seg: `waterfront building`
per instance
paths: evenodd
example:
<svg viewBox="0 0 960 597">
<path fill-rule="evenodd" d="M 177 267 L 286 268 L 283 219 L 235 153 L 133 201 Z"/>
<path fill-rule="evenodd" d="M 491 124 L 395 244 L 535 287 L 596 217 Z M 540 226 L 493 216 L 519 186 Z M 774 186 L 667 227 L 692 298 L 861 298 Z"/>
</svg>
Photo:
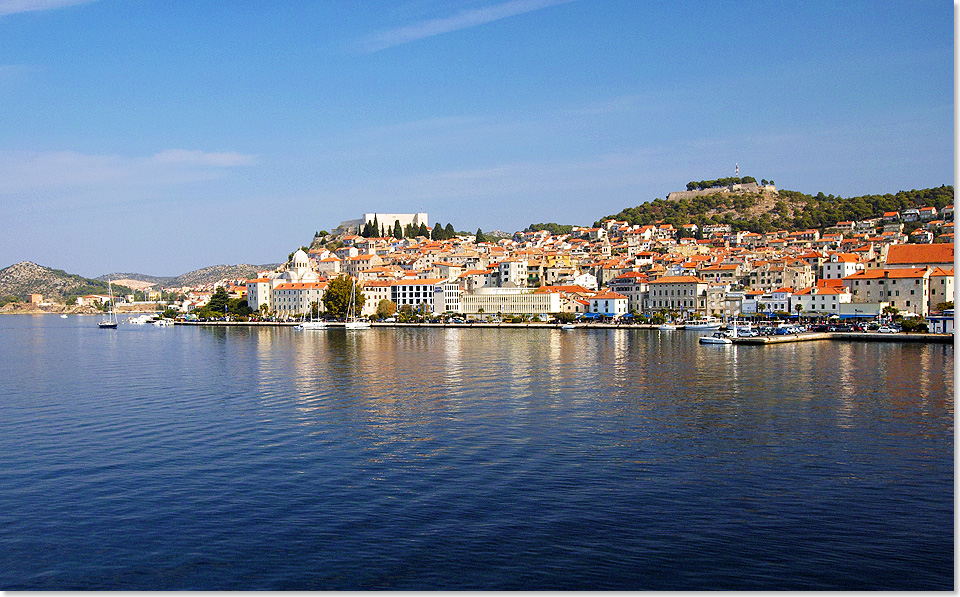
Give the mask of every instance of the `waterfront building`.
<svg viewBox="0 0 960 597">
<path fill-rule="evenodd" d="M 672 310 L 680 311 L 683 316 L 699 313 L 704 315 L 706 308 L 706 300 L 705 293 L 708 286 L 707 282 L 696 276 L 665 276 L 650 282 L 648 299 L 646 309 L 647 311 Z"/>
<path fill-rule="evenodd" d="M 852 295 L 847 287 L 827 286 L 816 286 L 800 289 L 793 293 L 791 298 L 792 306 L 791 313 L 796 314 L 798 304 L 800 308 L 799 314 L 805 316 L 830 316 L 835 315 L 839 316 L 841 305 L 852 301 Z"/>
<path fill-rule="evenodd" d="M 432 279 L 398 280 L 390 282 L 390 300 L 396 304 L 398 309 L 405 305 L 409 305 L 417 312 L 425 314 L 438 314 L 448 312 L 461 313 L 461 298 L 464 292 L 457 282 L 438 278 Z"/>
<path fill-rule="evenodd" d="M 851 292 L 854 302 L 870 302 L 885 301 L 898 310 L 912 312 L 918 315 L 926 315 L 936 309 L 937 304 L 954 301 L 954 270 L 937 267 L 913 268 L 873 269 L 859 272 L 843 279 L 843 285 Z"/>
<path fill-rule="evenodd" d="M 628 300 L 627 296 L 608 290 L 594 295 L 589 298 L 590 304 L 589 308 L 591 313 L 598 314 L 610 317 L 621 317 L 627 313 Z"/>
<path fill-rule="evenodd" d="M 272 290 L 273 302 L 273 309 L 279 316 L 296 316 L 309 314 L 313 303 L 318 303 L 320 311 L 323 311 L 322 299 L 327 287 L 327 281 L 322 282 L 298 282 L 280 283 Z"/>
<path fill-rule="evenodd" d="M 487 316 L 497 314 L 532 315 L 547 315 L 562 312 L 559 292 L 533 292 L 528 289 L 516 288 L 479 288 L 472 293 L 462 295 L 462 313 L 472 315 L 483 314 Z"/>
</svg>

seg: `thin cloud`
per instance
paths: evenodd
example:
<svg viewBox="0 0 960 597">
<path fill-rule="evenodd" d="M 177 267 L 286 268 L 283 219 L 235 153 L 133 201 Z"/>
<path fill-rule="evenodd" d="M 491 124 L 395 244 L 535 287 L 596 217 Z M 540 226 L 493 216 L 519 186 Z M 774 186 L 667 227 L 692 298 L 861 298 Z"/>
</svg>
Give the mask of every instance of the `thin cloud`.
<svg viewBox="0 0 960 597">
<path fill-rule="evenodd" d="M 224 175 L 224 169 L 253 163 L 253 156 L 236 153 L 211 153 L 193 150 L 171 149 L 146 157 L 86 154 L 69 151 L 41 152 L 0 152 L 0 195 L 43 189 L 98 187 L 120 185 L 138 187 L 154 187 L 220 178 Z"/>
<path fill-rule="evenodd" d="M 0 16 L 18 13 L 33 11 L 53 9 L 93 2 L 94 0 L 0 0 Z"/>
<path fill-rule="evenodd" d="M 389 48 L 430 37 L 477 26 L 525 13 L 569 2 L 573 0 L 512 0 L 504 3 L 481 8 L 463 11 L 451 17 L 434 19 L 377 33 L 363 40 L 360 45 L 361 50 L 367 53 L 374 53 Z"/>
<path fill-rule="evenodd" d="M 159 163 L 197 166 L 231 167 L 250 164 L 254 161 L 252 156 L 236 153 L 214 153 L 195 150 L 173 149 L 161 151 L 151 158 Z"/>
</svg>

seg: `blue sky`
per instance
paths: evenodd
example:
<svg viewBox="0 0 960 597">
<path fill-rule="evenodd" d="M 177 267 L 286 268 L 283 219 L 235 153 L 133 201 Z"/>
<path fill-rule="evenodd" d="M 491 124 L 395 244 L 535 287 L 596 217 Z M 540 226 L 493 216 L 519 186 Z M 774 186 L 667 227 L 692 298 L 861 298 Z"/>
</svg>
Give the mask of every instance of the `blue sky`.
<svg viewBox="0 0 960 597">
<path fill-rule="evenodd" d="M 215 263 L 276 263 L 318 231 L 368 212 L 429 212 L 431 222 L 451 223 L 459 230 L 519 230 L 534 222 L 585 224 L 683 188 L 688 181 L 732 175 L 737 162 L 742 175 L 771 179 L 781 188 L 846 196 L 954 184 L 954 5 L 944 2 L 642 2 L 638 0 L 505 0 L 294 1 L 0 0 L 0 268 L 25 259 L 91 277 L 118 270 L 170 276 Z"/>
</svg>

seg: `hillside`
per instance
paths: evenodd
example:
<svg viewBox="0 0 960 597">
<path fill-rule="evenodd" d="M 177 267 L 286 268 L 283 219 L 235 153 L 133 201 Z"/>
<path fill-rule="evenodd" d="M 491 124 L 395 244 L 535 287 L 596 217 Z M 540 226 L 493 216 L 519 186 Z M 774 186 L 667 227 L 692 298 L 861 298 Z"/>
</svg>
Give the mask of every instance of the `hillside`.
<svg viewBox="0 0 960 597">
<path fill-rule="evenodd" d="M 247 278 L 254 275 L 259 271 L 276 269 L 280 264 L 266 264 L 260 265 L 241 264 L 237 265 L 218 265 L 210 266 L 196 270 L 174 277 L 161 277 L 135 273 L 112 273 L 97 277 L 96 280 L 102 281 L 124 279 L 141 281 L 165 287 L 197 286 L 207 284 L 211 284 L 224 279 L 238 279 Z"/>
<path fill-rule="evenodd" d="M 648 225 L 660 220 L 677 227 L 684 224 L 694 223 L 701 227 L 706 224 L 729 224 L 735 230 L 747 230 L 760 233 L 783 229 L 791 231 L 813 228 L 821 229 L 836 225 L 840 221 L 852 221 L 879 216 L 888 211 L 899 211 L 912 207 L 932 206 L 939 210 L 953 203 L 953 187 L 945 185 L 940 187 L 899 192 L 895 194 L 867 195 L 847 198 L 819 193 L 815 196 L 783 189 L 776 194 L 761 193 L 727 192 L 674 200 L 657 199 L 603 218 L 593 224 L 598 227 L 603 220 L 614 219 L 640 225 Z"/>
<path fill-rule="evenodd" d="M 71 302 L 78 296 L 89 294 L 106 294 L 108 290 L 107 282 L 88 278 L 24 261 L 0 270 L 0 297 L 15 297 L 19 300 L 25 300 L 29 294 L 42 294 L 46 300 L 56 300 L 62 302 Z M 129 294 L 131 289 L 116 284 L 113 288 L 114 294 Z"/>
</svg>

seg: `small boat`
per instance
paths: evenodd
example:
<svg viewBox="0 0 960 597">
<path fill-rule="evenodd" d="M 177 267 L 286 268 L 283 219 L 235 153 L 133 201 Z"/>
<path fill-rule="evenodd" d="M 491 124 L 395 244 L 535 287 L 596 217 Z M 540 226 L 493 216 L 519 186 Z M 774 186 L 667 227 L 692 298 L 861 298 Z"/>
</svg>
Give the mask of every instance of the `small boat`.
<svg viewBox="0 0 960 597">
<path fill-rule="evenodd" d="M 68 318 L 68 316 L 64 314 L 62 314 L 61 313 L 60 318 L 64 319 Z"/>
<path fill-rule="evenodd" d="M 151 322 L 153 325 L 161 327 L 173 326 L 175 320 L 163 318 L 159 318 L 161 319 L 156 319 Z"/>
<path fill-rule="evenodd" d="M 561 329 L 564 330 L 570 330 L 577 329 L 578 325 L 571 323 L 567 323 L 569 324 L 565 324 L 561 325 Z"/>
<path fill-rule="evenodd" d="M 699 343 L 704 344 L 733 344 L 733 341 L 725 333 L 721 332 L 716 332 L 710 336 L 701 336 L 699 339 Z"/>
<path fill-rule="evenodd" d="M 678 329 L 678 326 L 672 323 L 665 323 L 660 325 L 657 329 L 661 331 L 673 331 Z"/>
<path fill-rule="evenodd" d="M 112 293 L 112 285 L 110 280 L 108 280 L 109 310 L 105 319 L 98 322 L 98 327 L 101 329 L 116 329 L 118 325 L 117 315 L 114 306 L 114 301 Z"/>
</svg>

